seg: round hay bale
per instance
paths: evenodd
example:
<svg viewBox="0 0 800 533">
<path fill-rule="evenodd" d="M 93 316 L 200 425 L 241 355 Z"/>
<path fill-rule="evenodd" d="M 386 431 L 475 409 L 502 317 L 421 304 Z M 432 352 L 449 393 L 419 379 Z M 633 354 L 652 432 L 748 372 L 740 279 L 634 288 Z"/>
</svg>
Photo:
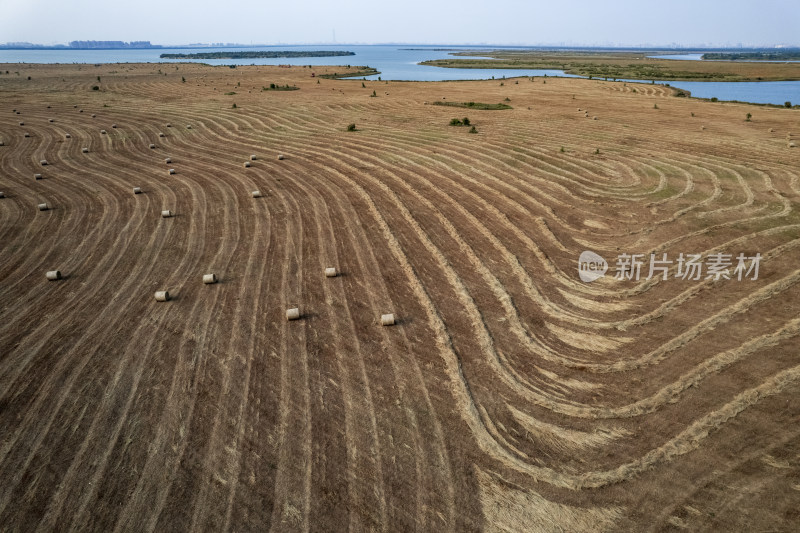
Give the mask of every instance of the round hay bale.
<svg viewBox="0 0 800 533">
<path fill-rule="evenodd" d="M 142 193 L 142 189 L 139 187 L 134 187 L 133 189 L 133 193 L 136 194 L 140 194 Z"/>
<path fill-rule="evenodd" d="M 173 212 L 172 214 L 171 210 L 162 210 L 161 214 L 162 218 L 169 218 L 173 216 Z"/>
<path fill-rule="evenodd" d="M 793 142 L 789 142 L 788 145 L 789 148 L 795 148 L 796 146 L 797 145 Z"/>
<path fill-rule="evenodd" d="M 164 136 L 165 138 L 165 134 L 161 132 L 159 133 L 159 137 L 163 138 Z"/>
<path fill-rule="evenodd" d="M 96 118 L 96 114 L 92 114 L 91 116 L 92 118 Z"/>
<path fill-rule="evenodd" d="M 166 126 L 167 128 L 171 128 L 172 127 L 170 123 L 167 123 Z"/>
<path fill-rule="evenodd" d="M 394 314 L 383 314 L 380 319 L 382 327 L 383 326 L 390 326 L 395 325 L 395 319 Z"/>
<path fill-rule="evenodd" d="M 50 118 L 48 121 L 48 122 L 53 123 L 54 121 L 54 119 Z"/>
<path fill-rule="evenodd" d="M 595 116 L 594 115 L 593 120 L 598 120 L 598 118 L 599 117 Z"/>
<path fill-rule="evenodd" d="M 149 146 L 150 149 L 155 149 L 156 147 L 156 145 L 151 143 Z"/>
<path fill-rule="evenodd" d="M 43 166 L 47 166 L 48 164 L 47 160 L 43 159 L 41 160 L 40 161 L 40 165 Z"/>
<path fill-rule="evenodd" d="M 337 269 L 334 267 L 329 267 L 325 269 L 325 276 L 328 277 L 336 277 L 338 273 L 337 274 Z"/>
<path fill-rule="evenodd" d="M 79 111 L 79 113 L 83 113 L 84 112 L 81 108 Z"/>
<path fill-rule="evenodd" d="M 251 155 L 250 158 L 251 161 L 253 161 L 257 160 L 257 156 L 255 155 Z"/>
<path fill-rule="evenodd" d="M 243 165 L 246 169 L 247 168 L 251 167 L 251 163 L 249 161 L 245 161 Z"/>
<path fill-rule="evenodd" d="M 24 137 L 26 138 L 30 138 L 30 133 L 26 133 L 28 132 L 24 133 Z"/>
<path fill-rule="evenodd" d="M 251 194 L 253 198 L 259 198 L 263 196 L 259 190 L 256 190 L 251 192 Z"/>
<path fill-rule="evenodd" d="M 114 129 L 118 128 L 117 127 L 117 124 L 112 124 L 111 128 L 112 127 Z"/>
<path fill-rule="evenodd" d="M 287 320 L 291 321 L 292 320 L 296 320 L 300 318 L 300 312 L 299 308 L 294 307 L 296 308 L 291 308 L 286 311 L 286 314 Z"/>
<path fill-rule="evenodd" d="M 82 148 L 82 153 L 89 153 L 89 149 L 87 147 L 83 147 L 85 148 Z"/>
<path fill-rule="evenodd" d="M 4 142 L 2 141 L 0 141 L 0 146 L 4 146 Z"/>
<path fill-rule="evenodd" d="M 192 126 L 191 125 L 187 125 L 186 128 L 188 129 L 192 129 Z"/>
<path fill-rule="evenodd" d="M 102 129 L 101 131 L 100 129 L 100 134 L 107 134 L 106 130 Z"/>
<path fill-rule="evenodd" d="M 700 126 L 702 127 L 699 129 L 704 130 L 707 128 L 705 126 Z"/>
<path fill-rule="evenodd" d="M 62 279 L 62 275 L 60 271 L 59 270 L 55 270 L 53 271 L 47 271 L 46 276 L 47 280 L 53 281 Z"/>
<path fill-rule="evenodd" d="M 161 302 L 165 302 L 171 299 L 168 291 L 156 291 L 155 293 L 155 297 L 156 301 Z"/>
<path fill-rule="evenodd" d="M 43 179 L 43 175 L 40 173 L 35 173 L 34 175 L 34 179 L 36 180 L 40 180 Z"/>
<path fill-rule="evenodd" d="M 172 163 L 171 157 L 170 159 L 169 157 L 165 159 L 165 163 L 169 164 Z"/>
<path fill-rule="evenodd" d="M 176 173 L 175 169 L 169 169 L 169 173 L 170 175 L 174 175 Z"/>
<path fill-rule="evenodd" d="M 773 133 L 774 132 L 774 128 L 769 128 L 769 133 Z"/>
<path fill-rule="evenodd" d="M 20 127 L 21 126 L 24 126 L 24 122 L 19 122 Z"/>
<path fill-rule="evenodd" d="M 284 160 L 285 158 L 285 156 L 283 154 L 279 154 L 277 157 L 278 160 Z"/>
<path fill-rule="evenodd" d="M 213 284 L 217 283 L 217 279 L 216 275 L 212 273 L 213 274 L 207 274 L 203 275 L 203 283 L 206 284 Z"/>
<path fill-rule="evenodd" d="M 75 105 L 72 107 L 76 108 L 79 106 Z"/>
<path fill-rule="evenodd" d="M 71 139 L 71 135 L 69 134 L 65 134 L 65 138 L 69 139 L 70 137 Z"/>
<path fill-rule="evenodd" d="M 49 209 L 49 207 L 47 203 L 42 203 L 37 205 L 39 211 L 45 211 Z"/>
<path fill-rule="evenodd" d="M 0 198 L 5 198 L 5 193 L 1 191 L 0 192 Z"/>
</svg>

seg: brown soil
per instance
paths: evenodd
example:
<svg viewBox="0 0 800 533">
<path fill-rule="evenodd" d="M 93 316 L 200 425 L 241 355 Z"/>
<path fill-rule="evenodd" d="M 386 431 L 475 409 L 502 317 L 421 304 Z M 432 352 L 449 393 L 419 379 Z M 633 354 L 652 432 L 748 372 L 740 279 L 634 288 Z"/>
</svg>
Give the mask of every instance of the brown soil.
<svg viewBox="0 0 800 533">
<path fill-rule="evenodd" d="M 311 78 L 339 68 L 125 65 L 0 66 L 0 286 L 0 529 L 11 531 L 342 531 L 406 531 L 793 530 L 800 519 L 800 265 L 800 149 L 788 147 L 787 134 L 800 135 L 800 111 L 676 98 L 667 87 L 573 79 L 431 83 L 368 82 Z M 619 253 L 761 253 L 758 281 L 603 280 L 587 285 L 577 278 L 577 257 L 591 249 L 613 262 Z M 496 103 L 507 98 L 513 109 L 486 111 L 425 105 L 437 100 Z M 448 125 L 466 114 L 479 132 Z M 263 91 L 270 83 L 297 85 L 300 91 Z M 383 313 L 395 313 L 397 326 L 380 327 Z M 302 319 L 287 322 L 285 310 L 298 305 Z M 155 302 L 155 290 L 169 290 L 172 301 Z M 45 272 L 60 269 L 65 279 L 47 282 Z M 205 273 L 216 273 L 221 283 L 203 285 Z M 330 265 L 342 275 L 325 278 Z"/>
</svg>

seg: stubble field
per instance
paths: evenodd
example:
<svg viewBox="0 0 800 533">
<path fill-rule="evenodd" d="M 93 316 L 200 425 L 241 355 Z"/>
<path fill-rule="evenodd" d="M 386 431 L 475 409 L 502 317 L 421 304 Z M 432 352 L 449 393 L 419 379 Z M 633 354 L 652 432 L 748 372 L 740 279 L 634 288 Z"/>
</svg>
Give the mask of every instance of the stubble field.
<svg viewBox="0 0 800 533">
<path fill-rule="evenodd" d="M 428 83 L 319 80 L 326 68 L 226 67 L 123 65 L 0 65 L 0 335 L 0 527 L 5 531 L 434 531 L 794 530 L 800 520 L 800 147 L 800 111 L 676 98 L 668 87 L 572 79 Z M 676 280 L 676 262 L 664 279 L 615 280 L 612 271 L 618 254 L 716 254 L 761 255 L 758 279 Z M 583 250 L 595 251 L 612 263 L 607 277 L 590 284 L 579 280 L 576 260 Z M 431 105 L 435 102 L 506 102 L 513 110 L 479 110 Z M 447 124 L 467 116 L 478 132 Z M 261 91 L 272 83 L 300 87 L 294 91 Z M 286 321 L 286 308 L 300 307 L 301 320 Z M 395 313 L 397 325 L 381 327 L 383 313 Z M 65 279 L 47 282 L 45 272 L 58 269 Z M 156 290 L 169 290 L 172 300 L 156 302 Z M 216 273 L 220 283 L 203 285 L 206 273 Z M 340 276 L 325 278 L 325 267 L 337 267 Z"/>
</svg>

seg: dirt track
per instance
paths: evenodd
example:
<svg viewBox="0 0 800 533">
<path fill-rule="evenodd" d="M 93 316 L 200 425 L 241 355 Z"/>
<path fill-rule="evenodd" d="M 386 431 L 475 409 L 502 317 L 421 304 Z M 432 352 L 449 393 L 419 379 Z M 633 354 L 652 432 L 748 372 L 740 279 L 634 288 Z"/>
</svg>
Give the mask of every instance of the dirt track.
<svg viewBox="0 0 800 533">
<path fill-rule="evenodd" d="M 800 148 L 788 148 L 787 133 L 800 143 L 799 111 L 675 98 L 666 87 L 572 79 L 431 83 L 367 82 L 311 78 L 326 69 L 146 65 L 0 66 L 0 299 L 0 530 L 150 531 L 377 530 L 404 531 L 793 530 L 800 519 L 800 265 Z M 579 281 L 576 262 L 582 250 L 593 250 L 612 262 L 618 253 L 761 253 L 759 280 Z M 483 111 L 429 105 L 436 100 L 498 103 L 507 97 L 513 110 Z M 447 123 L 468 115 L 479 134 Z M 379 315 L 392 312 L 399 318 L 395 327 L 380 327 Z M 298 85 L 299 91 L 261 91 L 271 83 Z M 286 322 L 285 310 L 297 304 L 304 317 Z M 174 299 L 156 303 L 153 292 L 167 289 Z M 65 277 L 49 283 L 44 272 L 58 268 Z M 201 275 L 214 272 L 221 283 L 204 286 Z M 325 278 L 327 266 L 337 266 L 340 277 Z"/>
</svg>

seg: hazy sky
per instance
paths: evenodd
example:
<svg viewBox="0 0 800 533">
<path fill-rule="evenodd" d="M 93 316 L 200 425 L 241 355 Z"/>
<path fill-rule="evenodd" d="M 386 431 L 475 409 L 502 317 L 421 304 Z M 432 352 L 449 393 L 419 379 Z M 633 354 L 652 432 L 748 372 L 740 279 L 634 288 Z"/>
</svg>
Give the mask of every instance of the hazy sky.
<svg viewBox="0 0 800 533">
<path fill-rule="evenodd" d="M 335 39 L 338 43 L 387 43 L 510 44 L 637 45 L 647 43 L 658 45 L 762 45 L 785 44 L 800 45 L 800 0 L 691 0 L 564 0 L 536 1 L 511 0 L 477 1 L 406 0 L 401 2 L 383 2 L 379 0 L 284 0 L 280 2 L 249 0 L 132 0 L 0 0 L 0 42 L 26 41 L 45 44 L 66 43 L 72 40 L 148 40 L 155 44 L 177 44 L 223 42 L 278 44 L 329 43 Z"/>
</svg>

